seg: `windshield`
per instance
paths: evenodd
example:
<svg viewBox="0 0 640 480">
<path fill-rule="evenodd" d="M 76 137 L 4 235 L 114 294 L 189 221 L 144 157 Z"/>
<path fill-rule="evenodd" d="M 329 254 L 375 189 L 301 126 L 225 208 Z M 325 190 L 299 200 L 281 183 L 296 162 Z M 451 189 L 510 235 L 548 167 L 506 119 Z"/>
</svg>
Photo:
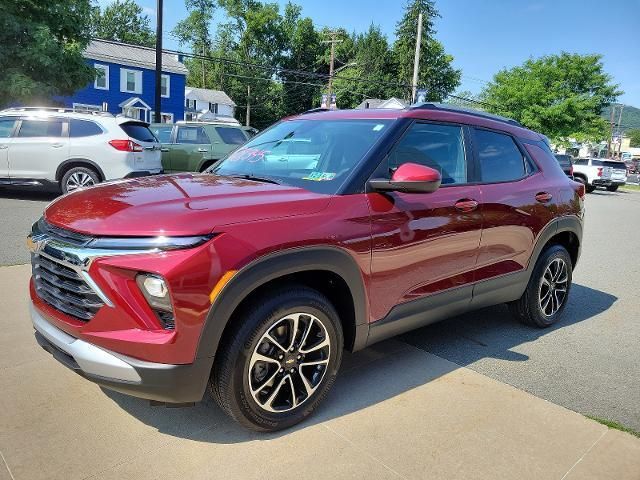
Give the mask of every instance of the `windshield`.
<svg viewBox="0 0 640 480">
<path fill-rule="evenodd" d="M 301 187 L 315 192 L 332 194 L 336 193 L 349 173 L 355 168 L 365 155 L 387 130 L 391 120 L 293 120 L 280 122 L 262 133 L 229 155 L 210 171 L 219 175 L 252 176 L 268 178 L 284 184 Z"/>
</svg>

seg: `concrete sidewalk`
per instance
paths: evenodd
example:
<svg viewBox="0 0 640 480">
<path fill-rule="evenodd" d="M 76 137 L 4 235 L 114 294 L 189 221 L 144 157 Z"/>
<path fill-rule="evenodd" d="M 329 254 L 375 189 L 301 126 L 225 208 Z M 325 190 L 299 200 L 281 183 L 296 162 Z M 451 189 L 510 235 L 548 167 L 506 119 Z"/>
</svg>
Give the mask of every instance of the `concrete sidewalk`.
<svg viewBox="0 0 640 480">
<path fill-rule="evenodd" d="M 89 478 L 184 479 L 351 478 L 508 479 L 640 479 L 640 439 L 615 431 L 573 412 L 398 341 L 388 341 L 354 355 L 346 355 L 341 374 L 330 396 L 314 417 L 297 428 L 277 434 L 264 435 L 247 432 L 226 418 L 211 401 L 186 409 L 150 408 L 146 402 L 103 390 L 62 367 L 35 344 L 27 311 L 28 266 L 0 268 L 0 441 L 0 479 L 84 479 Z"/>
</svg>

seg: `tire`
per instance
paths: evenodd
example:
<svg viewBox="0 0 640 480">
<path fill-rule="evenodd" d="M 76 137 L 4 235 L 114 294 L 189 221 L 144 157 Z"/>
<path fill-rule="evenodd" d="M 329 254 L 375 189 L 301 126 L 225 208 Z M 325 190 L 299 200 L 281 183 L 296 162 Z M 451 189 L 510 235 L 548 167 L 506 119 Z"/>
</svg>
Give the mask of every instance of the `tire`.
<svg viewBox="0 0 640 480">
<path fill-rule="evenodd" d="M 66 172 L 62 178 L 60 186 L 63 194 L 66 194 L 76 190 L 89 187 L 98 184 L 100 181 L 99 175 L 93 169 L 85 167 L 73 167 Z"/>
<path fill-rule="evenodd" d="M 596 190 L 596 187 L 594 185 L 586 184 L 585 183 L 585 187 L 586 193 L 591 193 Z"/>
<path fill-rule="evenodd" d="M 325 296 L 313 289 L 292 285 L 261 296 L 253 301 L 239 313 L 233 330 L 225 337 L 224 342 L 216 356 L 209 385 L 212 396 L 225 413 L 248 429 L 265 432 L 276 431 L 291 427 L 311 415 L 327 394 L 335 380 L 340 366 L 344 341 L 341 324 L 335 308 Z M 290 341 L 296 318 L 298 326 L 294 341 Z M 298 347 L 292 352 L 287 348 L 293 343 Z M 265 357 L 271 359 L 267 362 L 260 360 Z M 303 365 L 308 362 L 318 362 L 311 365 Z M 309 334 L 315 341 L 310 343 Z"/>
<path fill-rule="evenodd" d="M 553 245 L 544 250 L 537 261 L 526 289 L 521 298 L 508 304 L 511 312 L 516 318 L 525 324 L 541 328 L 549 327 L 560 319 L 566 306 L 570 291 L 572 278 L 572 263 L 569 254 L 565 248 L 559 245 Z M 557 287 L 555 291 L 550 288 L 549 282 Z M 564 270 L 562 270 L 561 264 L 564 264 Z M 553 276 L 556 271 L 558 276 Z M 564 292 L 560 291 L 564 287 Z M 549 296 L 545 295 L 549 292 Z"/>
<path fill-rule="evenodd" d="M 617 185 L 615 186 L 607 186 L 606 189 L 607 191 L 612 192 L 616 192 L 618 190 L 618 186 Z"/>
</svg>

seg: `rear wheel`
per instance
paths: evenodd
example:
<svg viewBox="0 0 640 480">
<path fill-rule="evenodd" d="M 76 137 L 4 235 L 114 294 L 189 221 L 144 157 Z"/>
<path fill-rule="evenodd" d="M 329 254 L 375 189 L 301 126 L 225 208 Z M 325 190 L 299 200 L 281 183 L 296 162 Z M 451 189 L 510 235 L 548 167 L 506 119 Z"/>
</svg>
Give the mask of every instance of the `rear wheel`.
<svg viewBox="0 0 640 480">
<path fill-rule="evenodd" d="M 534 268 L 526 290 L 520 299 L 509 304 L 512 314 L 525 324 L 542 328 L 548 327 L 557 322 L 565 309 L 572 281 L 572 263 L 569 254 L 565 248 L 559 245 L 553 245 L 545 250 L 540 256 Z"/>
<path fill-rule="evenodd" d="M 596 187 L 594 185 L 586 184 L 585 187 L 585 189 L 587 193 L 591 193 L 596 190 Z"/>
<path fill-rule="evenodd" d="M 612 192 L 616 192 L 618 190 L 618 186 L 616 185 L 614 186 L 608 186 L 606 187 L 607 191 Z"/>
<path fill-rule="evenodd" d="M 90 187 L 100 182 L 100 179 L 97 173 L 92 169 L 85 167 L 73 167 L 64 174 L 61 181 L 61 189 L 64 194 L 72 192 L 79 189 Z"/>
<path fill-rule="evenodd" d="M 215 361 L 210 384 L 210 388 L 215 400 L 225 412 L 245 427 L 259 431 L 275 431 L 293 426 L 308 417 L 321 402 L 334 382 L 341 362 L 343 343 L 343 333 L 337 313 L 329 300 L 317 291 L 304 287 L 283 289 L 257 299 L 236 318 L 236 328 L 226 339 Z"/>
</svg>

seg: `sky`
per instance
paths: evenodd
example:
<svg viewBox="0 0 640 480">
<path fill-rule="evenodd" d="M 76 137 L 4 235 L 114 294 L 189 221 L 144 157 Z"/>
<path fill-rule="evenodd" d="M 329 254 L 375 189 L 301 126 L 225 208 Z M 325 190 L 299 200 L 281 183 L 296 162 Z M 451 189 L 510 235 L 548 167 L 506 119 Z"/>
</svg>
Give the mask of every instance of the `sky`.
<svg viewBox="0 0 640 480">
<path fill-rule="evenodd" d="M 583 54 L 596 53 L 603 55 L 605 70 L 625 93 L 617 100 L 640 108 L 640 0 L 493 0 L 435 0 L 442 18 L 436 20 L 436 37 L 454 58 L 454 66 L 462 70 L 462 83 L 458 90 L 468 90 L 475 94 L 501 69 L 518 65 L 530 58 L 564 51 Z M 295 0 L 302 8 L 303 15 L 310 17 L 317 26 L 342 27 L 348 31 L 364 32 L 372 23 L 380 26 L 389 39 L 393 42 L 395 27 L 403 12 L 404 0 Z M 186 14 L 183 0 L 164 0 L 164 48 L 181 49 L 170 35 L 171 30 Z M 156 0 L 136 0 L 155 22 Z M 99 4 L 108 4 L 111 0 L 99 0 Z M 218 10 L 216 19 L 221 19 L 223 12 Z M 286 0 L 276 0 L 284 7 Z"/>
</svg>

